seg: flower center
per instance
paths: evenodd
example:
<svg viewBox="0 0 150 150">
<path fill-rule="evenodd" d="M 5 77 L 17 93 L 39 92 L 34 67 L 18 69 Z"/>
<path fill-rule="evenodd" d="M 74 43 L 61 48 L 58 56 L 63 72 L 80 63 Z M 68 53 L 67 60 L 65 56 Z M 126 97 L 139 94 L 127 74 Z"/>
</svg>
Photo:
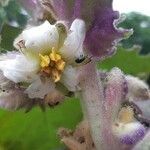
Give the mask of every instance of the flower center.
<svg viewBox="0 0 150 150">
<path fill-rule="evenodd" d="M 119 121 L 123 123 L 129 123 L 133 121 L 134 119 L 134 113 L 133 109 L 129 106 L 127 107 L 123 107 L 119 113 Z"/>
<path fill-rule="evenodd" d="M 55 81 L 53 82 L 58 82 L 60 79 L 66 63 L 65 62 L 62 58 L 60 54 L 58 54 L 54 48 L 53 48 L 51 53 L 49 55 L 45 55 L 39 54 L 40 59 L 41 73 L 46 76 L 49 77 L 50 77 Z"/>
</svg>

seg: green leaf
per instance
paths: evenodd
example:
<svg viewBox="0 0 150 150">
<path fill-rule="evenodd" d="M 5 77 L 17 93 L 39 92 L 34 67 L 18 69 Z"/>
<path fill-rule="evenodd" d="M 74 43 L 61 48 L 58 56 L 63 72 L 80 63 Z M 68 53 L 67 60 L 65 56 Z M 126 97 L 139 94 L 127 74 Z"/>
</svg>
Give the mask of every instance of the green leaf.
<svg viewBox="0 0 150 150">
<path fill-rule="evenodd" d="M 41 110 L 37 108 L 34 109 L 30 112 L 25 114 L 25 113 L 21 111 L 17 112 L 0 111 L 0 149 L 1 147 L 5 150 L 55 150 L 59 148 L 63 148 L 63 146 L 56 134 L 58 129 L 58 128 L 62 127 L 71 128 L 75 128 L 76 124 L 81 120 L 82 116 L 81 110 L 78 99 L 72 99 L 70 100 L 66 100 L 63 104 L 56 107 L 52 109 L 47 109 L 47 111 L 45 112 L 41 112 Z"/>
<path fill-rule="evenodd" d="M 24 13 L 23 9 L 18 1 L 14 0 L 0 0 L 0 25 L 1 27 L 2 23 L 5 23 L 3 22 L 10 24 L 10 25 L 17 24 L 15 25 L 20 26 L 24 27 L 26 25 L 28 17 L 27 13 Z M 2 2 L 2 7 L 1 5 Z"/>
<path fill-rule="evenodd" d="M 14 49 L 13 46 L 13 42 L 14 40 L 18 35 L 21 31 L 21 29 L 16 27 L 11 26 L 7 24 L 4 24 L 2 27 L 1 34 L 0 32 L 1 36 L 1 42 L 0 47 L 2 47 L 2 48 L 10 51 Z"/>
<path fill-rule="evenodd" d="M 134 32 L 132 36 L 128 39 L 122 41 L 124 47 L 129 48 L 133 46 L 134 44 L 139 45 L 143 46 L 142 47 L 140 53 L 145 54 L 150 54 L 150 48 L 149 50 L 150 44 L 150 17 L 148 16 L 143 15 L 138 13 L 132 12 L 133 13 L 126 14 L 126 18 L 125 21 L 124 21 L 120 24 L 118 25 L 120 26 L 127 29 L 133 28 Z"/>
<path fill-rule="evenodd" d="M 105 60 L 103 62 L 98 64 L 98 67 L 102 69 L 106 69 L 110 70 L 113 67 L 119 67 L 123 72 L 128 74 L 135 75 L 135 76 L 139 74 L 150 74 L 150 55 L 144 56 L 139 55 L 138 53 L 139 49 L 138 48 L 134 48 L 129 50 L 127 50 L 121 47 L 118 47 L 117 53 L 112 57 Z"/>
</svg>

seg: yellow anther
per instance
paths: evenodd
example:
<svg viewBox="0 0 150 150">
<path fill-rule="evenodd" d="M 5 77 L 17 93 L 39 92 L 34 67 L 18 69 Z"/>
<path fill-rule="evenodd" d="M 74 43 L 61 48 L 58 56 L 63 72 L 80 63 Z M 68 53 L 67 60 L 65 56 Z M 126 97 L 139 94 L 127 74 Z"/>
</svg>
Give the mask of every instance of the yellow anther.
<svg viewBox="0 0 150 150">
<path fill-rule="evenodd" d="M 61 60 L 61 56 L 58 54 L 57 54 L 55 49 L 53 47 L 52 52 L 50 55 L 50 59 L 53 61 L 58 62 L 56 61 Z"/>
<path fill-rule="evenodd" d="M 60 80 L 61 76 L 62 73 L 65 67 L 65 63 L 66 64 L 64 60 L 63 60 L 59 54 L 57 54 L 55 49 L 53 48 L 51 53 L 48 55 L 44 55 L 44 56 L 41 54 L 39 54 L 40 60 L 41 60 L 40 64 L 41 68 L 41 72 L 45 74 L 43 75 L 45 75 L 52 78 L 55 81 L 53 82 L 58 82 Z"/>
<path fill-rule="evenodd" d="M 60 80 L 61 76 L 61 74 L 57 69 L 53 69 L 52 72 L 52 77 L 54 81 L 54 82 L 58 82 Z"/>
<path fill-rule="evenodd" d="M 39 55 L 41 61 L 40 65 L 42 68 L 47 67 L 48 67 L 50 63 L 50 59 L 48 55 L 44 55 L 44 56 L 40 54 Z"/>
<path fill-rule="evenodd" d="M 123 107 L 119 113 L 119 118 L 118 118 L 120 122 L 127 123 L 132 122 L 134 119 L 134 112 L 132 108 L 130 107 Z"/>
<path fill-rule="evenodd" d="M 56 63 L 56 67 L 59 71 L 63 71 L 66 63 L 62 60 L 60 60 Z"/>
</svg>

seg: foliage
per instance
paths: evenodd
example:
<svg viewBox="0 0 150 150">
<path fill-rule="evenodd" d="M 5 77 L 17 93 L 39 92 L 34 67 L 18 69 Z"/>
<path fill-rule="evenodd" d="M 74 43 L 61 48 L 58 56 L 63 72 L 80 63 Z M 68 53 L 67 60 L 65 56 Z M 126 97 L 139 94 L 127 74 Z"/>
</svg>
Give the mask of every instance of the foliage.
<svg viewBox="0 0 150 150">
<path fill-rule="evenodd" d="M 3 23 L 7 23 L 15 26 L 24 26 L 26 24 L 27 20 L 27 16 L 25 12 L 21 7 L 17 1 L 15 0 L 10 0 L 8 4 L 9 5 L 4 5 L 3 8 L 1 4 L 0 7 L 0 29 Z"/>
<path fill-rule="evenodd" d="M 1 35 L 1 40 L 0 47 L 6 50 L 10 50 L 10 51 L 14 49 L 13 44 L 14 38 L 17 37 L 21 30 L 20 28 L 11 26 L 12 25 L 5 24 L 2 26 Z"/>
<path fill-rule="evenodd" d="M 42 113 L 39 108 L 35 108 L 30 112 L 26 114 L 22 111 L 16 112 L 11 112 L 0 110 L 0 149 L 7 150 L 24 150 L 28 149 L 45 150 L 50 150 L 55 149 L 62 146 L 59 141 L 56 135 L 57 130 L 59 127 L 74 128 L 77 123 L 82 119 L 82 115 L 78 99 L 70 99 L 72 100 L 67 100 L 61 105 L 53 109 L 48 109 L 46 112 Z M 13 50 L 13 39 L 20 33 L 21 29 L 26 23 L 27 17 L 22 12 L 22 10 L 19 5 L 15 0 L 11 0 L 9 5 L 4 7 L 0 7 L 0 26 L 3 24 L 1 31 L 1 36 L 2 40 L 0 46 L 0 50 L 4 52 L 6 50 Z M 127 50 L 120 46 L 115 56 L 104 61 L 98 64 L 99 69 L 109 69 L 116 66 L 128 74 L 136 75 L 143 74 L 149 74 L 149 68 L 150 56 L 140 56 L 136 48 L 132 50 L 131 49 Z M 143 46 L 142 53 L 149 53 L 150 41 L 150 18 L 137 14 L 128 14 L 126 21 L 120 25 L 129 28 L 134 28 L 134 35 L 128 40 L 123 42 L 123 46 L 130 47 L 135 44 L 139 44 Z M 13 27 L 13 20 L 19 24 L 19 27 Z"/>
<path fill-rule="evenodd" d="M 81 120 L 82 116 L 82 115 L 79 102 L 77 99 L 70 99 L 72 100 L 67 100 L 61 105 L 52 109 L 47 109 L 46 112 L 40 112 L 42 111 L 38 108 L 33 109 L 32 111 L 26 114 L 25 113 L 21 111 L 17 112 L 12 112 L 4 111 L 0 110 L 0 149 L 9 150 L 27 150 L 25 149 L 49 150 L 47 149 L 55 150 L 59 148 L 60 146 L 62 150 L 62 146 L 56 134 L 59 127 L 74 128 L 77 123 Z M 2 48 L 0 48 L 2 52 L 6 52 L 6 50 L 13 50 L 13 42 L 14 38 L 18 35 L 21 29 L 7 24 L 4 24 L 2 28 L 1 33 L 2 40 L 0 46 Z"/>
<path fill-rule="evenodd" d="M 130 49 L 127 50 L 125 49 L 121 46 L 119 46 L 116 54 L 112 57 L 103 61 L 103 62 L 98 64 L 98 67 L 102 69 L 109 69 L 109 70 L 114 67 L 119 67 L 124 73 L 134 75 L 134 76 L 141 75 L 146 75 L 146 76 L 150 74 L 150 68 L 149 64 L 150 60 L 150 55 L 144 56 L 139 55 L 139 47 L 134 47 Z"/>
<path fill-rule="evenodd" d="M 133 12 L 133 13 L 126 14 L 126 20 L 124 22 L 120 24 L 121 27 L 128 28 L 133 28 L 134 32 L 134 33 L 129 39 L 125 40 L 122 42 L 125 47 L 128 48 L 132 47 L 135 44 L 142 46 L 141 54 L 142 52 L 142 54 L 146 54 L 150 53 L 150 41 L 149 43 L 150 39 L 150 17 L 136 13 Z"/>
<path fill-rule="evenodd" d="M 40 150 L 55 150 L 59 147 L 62 146 L 56 134 L 59 127 L 74 128 L 76 124 L 80 121 L 82 117 L 79 102 L 77 99 L 72 99 L 70 100 L 66 100 L 63 104 L 56 107 L 55 108 L 47 109 L 46 112 L 41 112 L 41 110 L 37 108 L 34 109 L 30 112 L 26 114 L 25 113 L 21 111 L 17 112 L 0 111 L 0 149 L 9 150 L 29 150 L 33 149 Z"/>
</svg>

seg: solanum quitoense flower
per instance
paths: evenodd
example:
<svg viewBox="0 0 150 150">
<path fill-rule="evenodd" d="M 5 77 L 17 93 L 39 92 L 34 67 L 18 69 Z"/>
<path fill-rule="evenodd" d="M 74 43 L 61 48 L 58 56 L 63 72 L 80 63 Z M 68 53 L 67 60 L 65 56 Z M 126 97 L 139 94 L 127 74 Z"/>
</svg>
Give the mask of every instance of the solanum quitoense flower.
<svg viewBox="0 0 150 150">
<path fill-rule="evenodd" d="M 125 85 L 125 78 L 121 71 L 117 69 L 113 69 L 106 78 L 107 81 L 106 86 L 102 84 L 99 75 L 95 66 L 95 60 L 100 60 L 108 56 L 110 56 L 115 53 L 117 43 L 123 38 L 127 37 L 131 32 L 116 27 L 119 21 L 119 13 L 112 10 L 112 1 L 95 0 L 94 2 L 91 0 L 41 0 L 31 4 L 33 4 L 41 9 L 41 13 L 36 13 L 33 20 L 45 20 L 44 14 L 46 13 L 50 22 L 56 21 L 56 23 L 52 25 L 47 21 L 41 25 L 24 30 L 14 42 L 15 47 L 20 50 L 20 52 L 10 53 L 0 57 L 0 75 L 1 91 L 5 91 L 0 96 L 0 106 L 4 108 L 23 108 L 33 103 L 40 102 L 48 98 L 52 98 L 52 95 L 57 95 L 57 89 L 62 87 L 68 91 L 77 91 L 79 88 L 78 74 L 76 70 L 76 63 L 80 63 L 85 59 L 85 55 L 83 52 L 83 46 L 85 49 L 89 56 L 92 57 L 92 62 L 81 69 L 80 89 L 81 87 L 82 91 L 80 94 L 82 101 L 85 117 L 88 121 L 91 131 L 91 137 L 94 143 L 90 143 L 91 149 L 93 148 L 105 150 L 105 149 L 109 150 L 124 149 L 124 144 L 128 145 L 135 144 L 138 140 L 142 138 L 145 132 L 145 128 L 139 121 L 134 118 L 132 110 L 125 110 L 120 106 L 124 100 L 127 93 L 127 89 Z M 129 95 L 135 97 L 132 91 Z M 121 146 L 117 139 L 123 143 Z M 58 21 L 63 19 L 65 23 Z M 10 101 L 12 96 L 14 101 Z M 136 134 L 139 130 L 141 134 Z M 130 85 L 128 89 L 133 88 Z M 70 31 L 68 29 L 71 24 Z M 68 28 L 64 25 L 67 24 Z M 41 18 L 41 14 L 44 16 Z M 75 148 L 73 144 L 73 149 Z"/>
<path fill-rule="evenodd" d="M 76 68 L 77 61 L 75 60 L 80 60 L 84 61 L 85 57 L 83 50 L 83 43 L 85 36 L 85 26 L 84 21 L 80 20 L 81 19 L 76 19 L 72 24 L 69 31 L 64 24 L 59 22 L 53 25 L 46 21 L 41 25 L 36 27 L 32 27 L 23 31 L 15 41 L 14 46 L 21 52 L 15 52 L 16 56 L 12 58 L 5 59 L 1 59 L 0 64 L 0 68 L 3 72 L 5 77 L 14 82 L 19 84 L 26 85 L 24 93 L 28 94 L 29 98 L 39 98 L 43 99 L 48 93 L 57 89 L 57 84 L 58 82 L 64 86 L 70 91 L 75 91 L 79 89 L 78 84 Z"/>
</svg>

